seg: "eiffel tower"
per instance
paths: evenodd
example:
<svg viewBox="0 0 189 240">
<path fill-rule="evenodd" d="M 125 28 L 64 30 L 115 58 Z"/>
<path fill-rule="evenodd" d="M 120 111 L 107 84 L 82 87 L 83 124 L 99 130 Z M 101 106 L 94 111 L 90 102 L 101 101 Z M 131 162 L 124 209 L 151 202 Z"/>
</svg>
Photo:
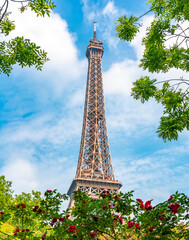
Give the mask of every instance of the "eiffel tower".
<svg viewBox="0 0 189 240">
<path fill-rule="evenodd" d="M 86 91 L 82 133 L 80 149 L 76 175 L 72 182 L 70 187 L 67 193 L 70 197 L 69 208 L 73 206 L 73 191 L 80 189 L 85 192 L 91 195 L 93 198 L 104 190 L 107 190 L 111 193 L 118 192 L 122 184 L 115 179 L 111 158 L 108 140 L 108 136 L 106 122 L 105 109 L 103 85 L 102 72 L 101 59 L 103 55 L 104 50 L 103 46 L 103 42 L 97 40 L 96 35 L 96 22 L 94 22 L 94 32 L 93 39 L 90 40 L 86 52 L 86 56 L 88 59 L 88 71 Z"/>
</svg>

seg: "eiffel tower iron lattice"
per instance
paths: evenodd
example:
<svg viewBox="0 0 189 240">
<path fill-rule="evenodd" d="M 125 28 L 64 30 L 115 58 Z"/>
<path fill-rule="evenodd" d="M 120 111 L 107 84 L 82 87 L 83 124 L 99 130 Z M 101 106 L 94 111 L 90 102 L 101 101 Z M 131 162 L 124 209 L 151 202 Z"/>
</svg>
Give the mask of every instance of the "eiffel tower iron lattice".
<svg viewBox="0 0 189 240">
<path fill-rule="evenodd" d="M 94 22 L 94 34 L 93 39 L 91 39 L 88 45 L 86 52 L 86 56 L 88 59 L 88 73 L 86 90 L 85 103 L 82 132 L 80 150 L 77 168 L 76 175 L 67 193 L 70 197 L 70 202 L 69 207 L 73 207 L 73 191 L 80 189 L 92 195 L 93 198 L 96 194 L 100 193 L 104 190 L 108 190 L 112 193 L 114 192 L 118 192 L 122 184 L 114 179 L 115 178 L 111 158 L 108 140 L 108 136 L 106 122 L 105 109 L 103 85 L 102 72 L 101 59 L 103 55 L 104 50 L 103 46 L 103 42 L 97 40 L 96 35 L 96 22 Z"/>
</svg>

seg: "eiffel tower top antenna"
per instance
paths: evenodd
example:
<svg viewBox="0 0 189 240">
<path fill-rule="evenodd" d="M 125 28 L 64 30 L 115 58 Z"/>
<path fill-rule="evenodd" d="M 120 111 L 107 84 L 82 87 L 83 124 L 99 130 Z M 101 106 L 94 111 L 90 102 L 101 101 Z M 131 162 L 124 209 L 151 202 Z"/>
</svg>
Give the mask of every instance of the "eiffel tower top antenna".
<svg viewBox="0 0 189 240">
<path fill-rule="evenodd" d="M 96 40 L 97 40 L 96 35 L 96 26 L 97 22 L 95 20 L 94 23 L 94 35 L 93 39 Z"/>
</svg>

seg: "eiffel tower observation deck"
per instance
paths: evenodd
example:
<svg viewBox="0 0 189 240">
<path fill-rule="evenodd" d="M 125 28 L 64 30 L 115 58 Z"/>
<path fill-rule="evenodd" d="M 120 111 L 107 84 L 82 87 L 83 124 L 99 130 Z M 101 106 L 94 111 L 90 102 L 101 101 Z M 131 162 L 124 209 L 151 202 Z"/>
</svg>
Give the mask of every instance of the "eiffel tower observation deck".
<svg viewBox="0 0 189 240">
<path fill-rule="evenodd" d="M 103 42 L 97 40 L 96 35 L 96 22 L 94 22 L 94 34 L 93 39 L 90 40 L 86 51 L 86 56 L 88 59 L 88 71 L 86 91 L 84 112 L 82 133 L 80 149 L 76 174 L 67 193 L 70 197 L 69 208 L 73 206 L 73 192 L 79 189 L 91 195 L 93 198 L 104 190 L 107 190 L 111 193 L 118 192 L 122 184 L 115 179 L 111 158 L 108 137 L 107 127 L 106 122 L 105 109 L 103 85 L 101 59 L 104 53 Z"/>
</svg>

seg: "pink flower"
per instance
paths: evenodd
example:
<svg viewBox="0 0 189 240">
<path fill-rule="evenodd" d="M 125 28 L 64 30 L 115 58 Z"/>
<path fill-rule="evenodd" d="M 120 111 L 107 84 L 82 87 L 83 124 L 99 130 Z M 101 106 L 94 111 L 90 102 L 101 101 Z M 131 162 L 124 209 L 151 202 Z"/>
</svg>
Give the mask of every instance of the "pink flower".
<svg viewBox="0 0 189 240">
<path fill-rule="evenodd" d="M 135 227 L 138 229 L 140 229 L 140 225 L 138 224 L 139 223 L 135 224 Z"/>
<path fill-rule="evenodd" d="M 88 234 L 91 236 L 89 237 L 93 237 L 97 236 L 97 233 L 93 232 L 92 232 Z"/>
<path fill-rule="evenodd" d="M 128 225 L 129 227 L 133 227 L 135 225 L 134 222 L 130 221 L 129 220 Z"/>
<path fill-rule="evenodd" d="M 76 230 L 76 227 L 74 225 L 70 225 L 72 226 L 69 226 L 68 231 L 73 232 L 77 231 Z"/>
</svg>

